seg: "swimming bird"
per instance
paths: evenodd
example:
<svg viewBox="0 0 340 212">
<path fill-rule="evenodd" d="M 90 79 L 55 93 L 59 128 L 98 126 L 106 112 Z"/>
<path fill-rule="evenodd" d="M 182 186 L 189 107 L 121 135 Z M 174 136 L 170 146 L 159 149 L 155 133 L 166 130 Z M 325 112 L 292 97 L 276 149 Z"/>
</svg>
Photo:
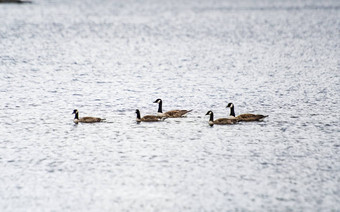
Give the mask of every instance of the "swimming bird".
<svg viewBox="0 0 340 212">
<path fill-rule="evenodd" d="M 78 124 L 79 122 L 84 123 L 90 123 L 101 122 L 105 120 L 105 119 L 100 118 L 96 117 L 85 117 L 79 118 L 79 111 L 76 109 L 75 109 L 72 114 L 75 114 L 74 121 L 73 119 L 74 123 Z"/>
<path fill-rule="evenodd" d="M 148 115 L 141 117 L 140 112 L 137 108 L 136 111 L 135 111 L 137 115 L 136 121 L 139 122 L 156 122 L 164 120 L 164 118 L 158 116 L 152 115 Z"/>
<path fill-rule="evenodd" d="M 188 113 L 192 111 L 193 110 L 174 110 L 168 111 L 164 113 L 163 114 L 162 107 L 162 100 L 160 99 L 158 99 L 153 102 L 154 103 L 158 103 L 158 111 L 157 116 L 171 118 L 177 118 L 182 117 Z"/>
<path fill-rule="evenodd" d="M 209 124 L 211 126 L 215 125 L 213 124 L 220 125 L 227 125 L 234 124 L 239 121 L 236 119 L 225 118 L 221 118 L 214 120 L 214 115 L 212 111 L 208 111 L 206 114 L 206 115 L 210 115 Z"/>
<path fill-rule="evenodd" d="M 233 117 L 239 121 L 243 121 L 247 122 L 254 121 L 259 121 L 265 118 L 266 117 L 267 117 L 266 115 L 254 114 L 242 114 L 235 117 L 234 106 L 234 104 L 232 103 L 228 103 L 228 106 L 227 104 L 226 108 L 230 108 L 230 116 Z"/>
</svg>

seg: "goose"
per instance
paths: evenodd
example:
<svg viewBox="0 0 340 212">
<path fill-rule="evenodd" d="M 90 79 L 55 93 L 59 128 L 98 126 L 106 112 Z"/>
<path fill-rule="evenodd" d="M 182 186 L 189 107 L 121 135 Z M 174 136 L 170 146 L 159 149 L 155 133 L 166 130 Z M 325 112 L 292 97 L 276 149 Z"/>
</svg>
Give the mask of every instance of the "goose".
<svg viewBox="0 0 340 212">
<path fill-rule="evenodd" d="M 242 114 L 235 117 L 234 106 L 234 104 L 232 103 L 228 103 L 228 106 L 227 104 L 226 108 L 230 108 L 230 116 L 238 120 L 239 121 L 243 121 L 247 122 L 252 121 L 261 121 L 259 120 L 266 118 L 264 117 L 268 117 L 266 115 L 254 114 Z"/>
<path fill-rule="evenodd" d="M 210 115 L 209 124 L 211 126 L 215 125 L 213 124 L 220 125 L 227 125 L 234 124 L 239 121 L 237 119 L 221 118 L 214 120 L 214 115 L 212 111 L 211 110 L 207 112 L 206 115 Z"/>
<path fill-rule="evenodd" d="M 73 119 L 74 123 L 78 124 L 79 122 L 84 123 L 92 123 L 104 121 L 105 119 L 94 117 L 83 117 L 79 118 L 79 111 L 76 109 L 74 109 L 72 114 L 75 114 L 74 121 Z"/>
<path fill-rule="evenodd" d="M 137 115 L 136 121 L 139 122 L 156 122 L 164 120 L 164 118 L 158 116 L 152 115 L 148 115 L 144 116 L 141 118 L 140 112 L 137 108 L 136 111 L 135 111 Z"/>
<path fill-rule="evenodd" d="M 193 110 L 174 110 L 168 111 L 164 113 L 162 111 L 162 100 L 160 99 L 158 99 L 153 102 L 154 103 L 158 103 L 158 111 L 157 116 L 171 118 L 177 118 L 182 117 L 188 113 L 192 111 Z"/>
</svg>

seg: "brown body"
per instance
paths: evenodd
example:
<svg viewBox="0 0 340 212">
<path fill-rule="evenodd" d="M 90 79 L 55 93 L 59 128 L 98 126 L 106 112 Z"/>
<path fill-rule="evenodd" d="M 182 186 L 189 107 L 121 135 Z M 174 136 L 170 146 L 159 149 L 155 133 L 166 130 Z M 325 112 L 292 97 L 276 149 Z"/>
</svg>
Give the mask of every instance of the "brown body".
<svg viewBox="0 0 340 212">
<path fill-rule="evenodd" d="M 147 115 L 142 117 L 140 116 L 140 112 L 137 108 L 136 112 L 137 116 L 136 121 L 139 122 L 155 122 L 162 121 L 163 119 L 163 118 L 158 116 L 152 115 Z"/>
<path fill-rule="evenodd" d="M 177 118 L 182 117 L 187 114 L 187 113 L 193 111 L 191 110 L 170 110 L 172 111 L 168 111 L 164 113 L 163 113 L 165 117 L 172 118 Z M 159 116 L 162 116 L 161 113 L 158 113 Z"/>
<path fill-rule="evenodd" d="M 233 103 L 230 103 L 227 105 L 227 109 L 229 106 L 230 110 L 230 116 L 233 117 L 239 121 L 246 122 L 256 121 L 260 121 L 266 117 L 268 116 L 257 114 L 243 114 L 236 116 L 235 117 L 234 107 Z"/>
<path fill-rule="evenodd" d="M 101 122 L 103 119 L 96 117 L 83 117 L 79 119 L 77 119 L 79 120 L 75 119 L 75 122 L 88 123 L 90 123 Z"/>
<path fill-rule="evenodd" d="M 218 118 L 220 119 L 213 120 L 213 124 L 221 125 L 234 124 L 238 121 L 234 119 L 222 118 Z"/>
<path fill-rule="evenodd" d="M 94 123 L 103 121 L 106 120 L 101 118 L 95 117 L 83 117 L 79 118 L 79 113 L 77 109 L 75 109 L 72 114 L 75 114 L 74 123 L 76 123 L 76 124 L 80 122 L 81 123 Z"/>
<path fill-rule="evenodd" d="M 206 114 L 206 115 L 210 115 L 209 124 L 211 126 L 216 125 L 214 124 L 219 125 L 228 125 L 237 123 L 238 121 L 237 119 L 223 118 L 221 118 L 214 120 L 214 115 L 212 111 L 208 111 Z"/>
<path fill-rule="evenodd" d="M 157 116 L 169 118 L 179 118 L 184 116 L 188 113 L 192 111 L 193 110 L 174 110 L 168 111 L 164 113 L 162 111 L 162 101 L 161 99 L 157 99 L 154 103 L 158 103 L 159 107 L 158 105 L 158 111 Z"/>
<path fill-rule="evenodd" d="M 235 118 L 239 121 L 243 121 L 247 122 L 254 121 L 259 121 L 264 118 L 268 116 L 266 116 L 257 114 L 242 114 L 236 117 Z"/>
</svg>

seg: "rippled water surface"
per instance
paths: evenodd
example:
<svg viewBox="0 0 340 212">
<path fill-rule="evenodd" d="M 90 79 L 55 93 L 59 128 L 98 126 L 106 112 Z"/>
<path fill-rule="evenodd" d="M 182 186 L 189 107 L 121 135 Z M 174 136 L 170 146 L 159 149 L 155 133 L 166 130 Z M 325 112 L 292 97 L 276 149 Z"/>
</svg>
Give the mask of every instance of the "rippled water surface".
<svg viewBox="0 0 340 212">
<path fill-rule="evenodd" d="M 0 211 L 340 211 L 340 191 L 340 96 L 340 5 L 339 1 L 284 1 L 250 0 L 238 1 L 214 1 L 100 0 L 54 0 L 46 1 L 34 0 L 32 4 L 0 4 L 0 195 Z M 216 118 L 228 116 L 229 111 L 225 108 L 228 102 L 234 102 L 236 113 L 256 113 L 270 115 L 263 122 L 209 127 L 206 112 L 212 109 Z M 163 109 L 194 109 L 186 118 L 166 120 L 160 123 L 135 123 L 135 109 L 140 109 L 142 115 L 157 113 L 157 105 L 152 102 L 159 98 L 163 98 Z M 107 118 L 107 123 L 74 125 L 72 112 L 76 107 L 80 112 L 80 116 L 95 116 Z"/>
</svg>

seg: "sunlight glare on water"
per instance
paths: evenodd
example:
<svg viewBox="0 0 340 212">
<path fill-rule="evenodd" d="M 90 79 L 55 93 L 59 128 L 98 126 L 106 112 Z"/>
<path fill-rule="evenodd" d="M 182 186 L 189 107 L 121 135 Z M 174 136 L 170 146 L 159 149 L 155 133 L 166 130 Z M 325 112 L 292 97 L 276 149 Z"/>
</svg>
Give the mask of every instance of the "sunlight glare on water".
<svg viewBox="0 0 340 212">
<path fill-rule="evenodd" d="M 340 130 L 339 35 L 340 24 L 339 1 L 316 1 L 312 0 L 286 1 L 247 0 L 243 1 L 155 1 L 67 0 L 51 1 L 34 0 L 31 4 L 0 4 L 0 122 L 0 211 L 339 211 Z M 225 126 L 208 126 L 207 110 L 212 110 L 217 118 L 229 116 L 228 102 L 234 102 L 236 115 L 247 113 L 269 115 L 261 122 L 246 122 Z M 185 118 L 169 119 L 159 123 L 136 123 L 135 109 L 141 110 L 141 115 L 156 114 L 158 105 L 153 102 L 158 98 L 163 98 L 163 110 L 180 109 L 194 109 Z M 74 125 L 72 112 L 78 108 L 80 117 L 91 116 L 106 118 L 106 122 Z"/>
</svg>

